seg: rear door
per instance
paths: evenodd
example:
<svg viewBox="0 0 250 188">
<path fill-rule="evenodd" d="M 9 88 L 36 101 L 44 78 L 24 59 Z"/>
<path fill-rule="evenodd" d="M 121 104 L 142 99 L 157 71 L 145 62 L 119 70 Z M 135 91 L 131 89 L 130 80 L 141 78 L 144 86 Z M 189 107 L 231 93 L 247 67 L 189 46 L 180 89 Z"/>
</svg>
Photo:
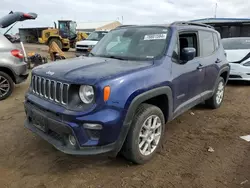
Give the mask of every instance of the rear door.
<svg viewBox="0 0 250 188">
<path fill-rule="evenodd" d="M 199 35 L 201 50 L 201 55 L 202 59 L 201 64 L 202 68 L 205 72 L 205 78 L 203 86 L 204 90 L 205 91 L 201 94 L 205 99 L 213 93 L 214 85 L 215 87 L 217 77 L 219 73 L 219 66 L 222 61 L 223 57 L 220 57 L 221 53 L 223 55 L 224 53 L 219 51 L 220 47 L 220 45 L 218 35 L 216 32 L 204 30 L 205 31 L 201 30 L 200 32 L 199 30 Z"/>
</svg>

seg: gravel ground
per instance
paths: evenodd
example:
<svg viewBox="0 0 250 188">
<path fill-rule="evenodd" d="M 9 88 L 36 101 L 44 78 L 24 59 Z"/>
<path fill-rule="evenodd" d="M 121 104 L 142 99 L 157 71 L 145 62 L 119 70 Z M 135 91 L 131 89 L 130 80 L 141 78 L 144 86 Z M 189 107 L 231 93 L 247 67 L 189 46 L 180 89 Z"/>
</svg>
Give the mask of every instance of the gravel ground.
<svg viewBox="0 0 250 188">
<path fill-rule="evenodd" d="M 201 105 L 196 107 L 182 115 L 170 123 L 166 125 L 165 141 L 162 151 L 156 155 L 154 159 L 145 165 L 136 166 L 128 162 L 121 157 L 114 159 L 110 159 L 104 156 L 78 157 L 66 155 L 58 151 L 39 137 L 24 128 L 24 123 L 25 117 L 23 105 L 24 94 L 28 87 L 29 81 L 17 86 L 12 96 L 6 100 L 0 102 L 0 133 L 1 137 L 0 144 L 0 187 L 29 188 L 45 188 L 49 187 L 53 188 L 62 187 L 68 188 L 97 187 L 152 187 L 187 188 L 191 187 L 198 188 L 250 188 L 250 144 L 238 137 L 250 134 L 250 107 L 248 103 L 250 98 L 250 84 L 238 83 L 230 83 L 227 87 L 224 102 L 220 109 L 214 110 L 210 110 Z M 208 152 L 208 147 L 212 147 L 214 152 Z M 67 52 L 68 56 L 72 56 L 72 52 Z"/>
</svg>

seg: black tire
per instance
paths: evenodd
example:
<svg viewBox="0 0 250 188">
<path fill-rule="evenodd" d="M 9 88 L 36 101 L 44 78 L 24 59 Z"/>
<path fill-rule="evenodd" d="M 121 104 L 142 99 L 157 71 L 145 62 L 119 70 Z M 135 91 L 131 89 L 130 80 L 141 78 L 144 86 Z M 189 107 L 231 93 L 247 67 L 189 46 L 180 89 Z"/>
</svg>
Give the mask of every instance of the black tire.
<svg viewBox="0 0 250 188">
<path fill-rule="evenodd" d="M 164 116 L 162 112 L 158 107 L 148 104 L 141 104 L 137 110 L 134 117 L 128 134 L 124 144 L 121 152 L 124 157 L 128 160 L 136 164 L 143 164 L 150 160 L 154 157 L 154 155 L 160 147 L 163 137 L 165 129 L 165 120 Z M 161 122 L 161 135 L 158 143 L 155 150 L 150 154 L 148 155 L 144 155 L 140 152 L 139 145 L 139 135 L 141 130 L 144 123 L 150 116 L 157 116 Z"/>
<path fill-rule="evenodd" d="M 214 109 L 216 109 L 220 107 L 222 103 L 224 98 L 225 88 L 225 80 L 221 77 L 220 76 L 218 80 L 217 80 L 215 93 L 214 94 L 211 98 L 205 101 L 206 105 L 211 108 Z M 222 97 L 221 100 L 221 102 L 219 102 L 216 100 L 217 94 L 219 90 L 220 84 L 223 84 L 223 93 L 221 97 Z"/>
<path fill-rule="evenodd" d="M 0 101 L 5 99 L 9 97 L 12 93 L 14 89 L 14 83 L 11 77 L 7 74 L 1 71 L 0 72 L 0 83 L 1 85 L 1 81 L 2 83 L 4 78 L 7 81 L 2 84 L 9 84 L 9 87 L 7 92 L 6 93 L 4 92 L 3 94 L 3 90 L 2 90 L 0 85 L 0 89 Z"/>
<path fill-rule="evenodd" d="M 62 48 L 62 51 L 66 52 L 69 51 L 69 48 Z"/>
<path fill-rule="evenodd" d="M 51 40 L 50 38 L 49 45 L 49 46 L 53 43 L 51 42 L 55 42 L 61 50 L 63 47 L 63 45 L 60 39 L 56 38 L 52 38 Z"/>
</svg>

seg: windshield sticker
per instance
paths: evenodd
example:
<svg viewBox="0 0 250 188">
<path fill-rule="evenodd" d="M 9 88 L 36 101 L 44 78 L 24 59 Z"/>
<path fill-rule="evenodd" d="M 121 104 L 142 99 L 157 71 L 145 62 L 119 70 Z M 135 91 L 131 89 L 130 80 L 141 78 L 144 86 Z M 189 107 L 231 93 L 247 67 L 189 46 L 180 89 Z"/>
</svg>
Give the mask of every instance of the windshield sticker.
<svg viewBox="0 0 250 188">
<path fill-rule="evenodd" d="M 250 40 L 246 40 L 245 42 L 248 43 L 250 43 Z"/>
<path fill-rule="evenodd" d="M 151 59 L 155 57 L 153 56 L 146 56 L 146 58 L 150 58 Z"/>
<path fill-rule="evenodd" d="M 164 32 L 165 32 L 169 31 L 166 29 L 161 30 Z"/>
<path fill-rule="evenodd" d="M 167 35 L 168 34 L 153 34 L 149 35 L 145 35 L 144 37 L 144 40 L 162 40 L 166 39 Z"/>
</svg>

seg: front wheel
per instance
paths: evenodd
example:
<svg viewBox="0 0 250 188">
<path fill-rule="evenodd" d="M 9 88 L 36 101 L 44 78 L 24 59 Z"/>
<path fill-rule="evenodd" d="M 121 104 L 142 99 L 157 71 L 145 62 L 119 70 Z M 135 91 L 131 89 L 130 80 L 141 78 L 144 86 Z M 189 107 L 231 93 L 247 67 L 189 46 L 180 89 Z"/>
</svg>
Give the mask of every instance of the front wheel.
<svg viewBox="0 0 250 188">
<path fill-rule="evenodd" d="M 206 105 L 212 108 L 212 109 L 216 109 L 220 107 L 222 103 L 224 98 L 225 88 L 225 82 L 223 78 L 221 77 L 220 77 L 217 82 L 216 87 L 215 93 L 214 94 L 211 98 L 206 101 L 205 100 Z"/>
<path fill-rule="evenodd" d="M 155 154 L 161 143 L 164 133 L 165 127 L 165 123 L 164 116 L 161 110 L 157 107 L 152 105 L 147 104 L 143 104 L 139 106 L 132 122 L 130 130 L 128 134 L 122 150 L 122 153 L 126 159 L 133 162 L 137 164 L 142 164 L 150 160 Z"/>
</svg>

